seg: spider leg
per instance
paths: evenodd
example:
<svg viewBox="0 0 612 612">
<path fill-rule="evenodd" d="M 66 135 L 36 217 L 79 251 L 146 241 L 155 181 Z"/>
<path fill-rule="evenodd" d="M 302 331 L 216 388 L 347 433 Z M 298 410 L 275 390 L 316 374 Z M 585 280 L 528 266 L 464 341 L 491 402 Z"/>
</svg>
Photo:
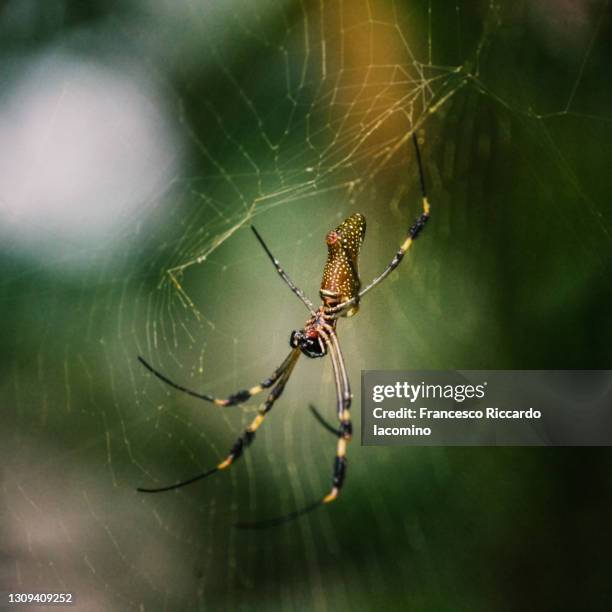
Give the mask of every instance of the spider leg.
<svg viewBox="0 0 612 612">
<path fill-rule="evenodd" d="M 337 411 L 340 424 L 337 434 L 338 438 L 333 470 L 332 489 L 322 500 L 322 504 L 330 503 L 337 498 L 343 485 L 346 475 L 347 461 L 346 457 L 347 445 L 352 436 L 352 425 L 350 415 L 350 409 L 352 398 L 349 381 L 343 357 L 337 337 L 334 330 L 330 328 L 325 342 L 329 345 L 337 393 Z"/>
<path fill-rule="evenodd" d="M 285 515 L 257 522 L 239 522 L 233 526 L 242 529 L 263 529 L 280 525 L 300 517 L 337 498 L 344 482 L 346 474 L 346 447 L 351 438 L 352 428 L 350 417 L 351 392 L 342 354 L 334 330 L 329 326 L 325 326 L 326 331 L 321 333 L 330 353 L 335 378 L 340 426 L 338 430 L 334 430 L 321 417 L 321 421 L 325 427 L 330 429 L 334 432 L 338 439 L 336 454 L 333 471 L 332 489 L 325 497 L 305 507 Z"/>
<path fill-rule="evenodd" d="M 282 375 L 279 381 L 269 395 L 264 404 L 258 411 L 257 415 L 243 433 L 236 441 L 232 447 L 226 459 L 216 467 L 220 470 L 228 468 L 233 462 L 241 457 L 244 449 L 251 444 L 254 439 L 256 431 L 262 424 L 266 416 L 273 406 L 277 399 L 281 396 L 290 377 L 294 367 L 300 355 L 300 349 L 294 349 L 291 356 L 292 358 L 286 370 Z"/>
<path fill-rule="evenodd" d="M 189 395 L 215 404 L 222 407 L 233 406 L 244 402 L 248 400 L 253 396 L 259 393 L 264 389 L 271 387 L 279 378 L 288 367 L 294 352 L 293 350 L 271 376 L 260 383 L 248 389 L 241 390 L 231 395 L 227 399 L 216 398 L 210 395 L 197 392 L 187 388 L 173 381 L 150 365 L 143 357 L 138 356 L 138 359 L 145 368 L 155 376 L 170 386 Z"/>
<path fill-rule="evenodd" d="M 282 374 L 278 382 L 274 387 L 263 405 L 259 410 L 257 415 L 250 424 L 244 431 L 242 435 L 238 437 L 232 446 L 226 458 L 216 466 L 202 473 L 184 481 L 171 485 L 159 488 L 138 488 L 137 491 L 147 493 L 152 493 L 163 492 L 182 487 L 207 477 L 217 472 L 230 467 L 235 461 L 241 457 L 244 451 L 254 440 L 256 431 L 260 427 L 268 413 L 276 401 L 282 394 L 300 354 L 299 349 L 295 349 L 290 355 L 290 360 L 288 366 Z"/>
<path fill-rule="evenodd" d="M 325 429 L 331 433 L 335 436 L 337 436 L 337 431 L 321 414 L 314 405 L 310 404 L 309 408 L 311 412 L 319 424 Z"/>
<path fill-rule="evenodd" d="M 280 263 L 274 256 L 254 226 L 250 226 L 256 237 L 275 267 L 277 272 L 291 290 L 306 306 L 312 315 L 315 316 L 315 309 L 314 305 L 309 298 L 305 295 L 301 289 L 297 287 L 285 272 L 280 265 Z"/>
<path fill-rule="evenodd" d="M 350 307 L 356 305 L 363 296 L 387 277 L 401 262 L 404 256 L 425 226 L 430 216 L 430 206 L 427 195 L 421 156 L 417 138 L 414 132 L 412 136 L 416 154 L 422 198 L 423 211 L 411 226 L 408 231 L 406 237 L 391 261 L 379 276 L 375 278 L 353 298 L 328 309 L 327 312 L 336 316 L 340 316 L 341 312 Z"/>
</svg>

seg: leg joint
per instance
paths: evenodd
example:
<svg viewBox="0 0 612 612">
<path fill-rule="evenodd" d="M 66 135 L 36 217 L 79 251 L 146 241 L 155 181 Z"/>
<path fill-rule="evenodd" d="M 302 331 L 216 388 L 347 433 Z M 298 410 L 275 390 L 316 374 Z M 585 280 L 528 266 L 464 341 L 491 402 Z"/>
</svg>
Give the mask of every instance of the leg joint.
<svg viewBox="0 0 612 612">
<path fill-rule="evenodd" d="M 429 214 L 422 213 L 414 224 L 410 227 L 408 234 L 413 240 L 417 238 L 419 234 L 422 230 L 427 222 L 429 218 Z"/>
<path fill-rule="evenodd" d="M 255 437 L 255 431 L 246 430 L 236 441 L 233 445 L 230 450 L 230 456 L 234 459 L 238 459 L 242 454 L 245 448 L 251 444 Z"/>
<path fill-rule="evenodd" d="M 251 393 L 247 390 L 242 390 L 230 396 L 227 400 L 227 405 L 229 406 L 241 403 L 247 401 L 251 397 Z"/>
<path fill-rule="evenodd" d="M 345 457 L 336 456 L 334 466 L 333 478 L 332 482 L 334 487 L 338 489 L 342 487 L 346 474 L 347 461 Z"/>
<path fill-rule="evenodd" d="M 346 439 L 350 439 L 352 435 L 352 423 L 349 421 L 343 421 L 339 427 L 338 433 L 339 437 Z"/>
</svg>

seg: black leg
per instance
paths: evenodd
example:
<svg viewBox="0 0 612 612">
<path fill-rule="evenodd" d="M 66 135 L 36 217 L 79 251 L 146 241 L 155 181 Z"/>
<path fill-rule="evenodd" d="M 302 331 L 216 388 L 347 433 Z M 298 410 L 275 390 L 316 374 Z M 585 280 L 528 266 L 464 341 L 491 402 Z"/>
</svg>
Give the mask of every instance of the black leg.
<svg viewBox="0 0 612 612">
<path fill-rule="evenodd" d="M 261 236 L 253 225 L 251 228 L 258 240 L 275 267 L 277 272 L 291 290 L 306 306 L 312 315 L 315 316 L 315 307 L 311 301 L 293 282 L 281 267 L 279 262 L 271 252 Z"/>
<path fill-rule="evenodd" d="M 427 195 L 420 151 L 417 138 L 414 132 L 412 136 L 416 154 L 422 198 L 423 211 L 409 229 L 403 242 L 391 261 L 379 276 L 374 279 L 352 299 L 327 309 L 327 313 L 339 316 L 347 309 L 359 303 L 359 301 L 363 296 L 387 277 L 392 271 L 396 269 L 401 262 L 404 256 L 425 226 L 430 216 L 430 206 Z"/>
<path fill-rule="evenodd" d="M 295 351 L 292 351 L 278 368 L 274 372 L 271 376 L 263 381 L 259 384 L 231 395 L 227 399 L 216 398 L 210 395 L 197 392 L 176 383 L 154 368 L 142 357 L 138 355 L 138 359 L 146 369 L 158 378 L 170 386 L 189 395 L 215 404 L 223 407 L 236 405 L 244 402 L 248 400 L 253 396 L 259 393 L 264 389 L 271 387 L 279 378 L 287 368 Z"/>
<path fill-rule="evenodd" d="M 330 424 L 325 419 L 315 407 L 310 403 L 309 408 L 311 412 L 317 421 L 322 427 L 335 436 L 339 435 L 338 434 L 337 430 Z"/>
<path fill-rule="evenodd" d="M 203 473 L 181 482 L 171 485 L 159 488 L 138 488 L 137 491 L 147 493 L 154 493 L 163 492 L 182 487 L 207 477 L 217 472 L 230 467 L 233 463 L 241 457 L 244 451 L 254 440 L 256 431 L 260 427 L 268 413 L 276 401 L 282 394 L 300 354 L 299 350 L 295 349 L 290 355 L 290 359 L 288 365 L 277 383 L 274 387 L 257 415 L 245 430 L 242 435 L 238 437 L 232 446 L 226 458 L 215 467 Z"/>
</svg>

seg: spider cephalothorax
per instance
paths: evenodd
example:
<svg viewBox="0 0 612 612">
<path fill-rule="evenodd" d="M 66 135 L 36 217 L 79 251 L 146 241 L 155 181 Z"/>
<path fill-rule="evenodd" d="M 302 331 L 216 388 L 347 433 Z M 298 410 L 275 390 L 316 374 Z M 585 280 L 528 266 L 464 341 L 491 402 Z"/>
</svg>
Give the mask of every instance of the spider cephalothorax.
<svg viewBox="0 0 612 612">
<path fill-rule="evenodd" d="M 294 330 L 291 334 L 289 343 L 292 348 L 299 348 L 302 353 L 311 358 L 318 358 L 327 355 L 327 345 L 330 334 L 335 333 L 335 319 L 328 317 L 324 307 L 320 307 L 311 318 L 307 320 L 302 330 Z"/>
<path fill-rule="evenodd" d="M 290 340 L 290 346 L 293 348 L 299 348 L 303 354 L 311 358 L 316 358 L 325 356 L 327 352 L 326 347 L 318 332 L 311 327 L 300 330 L 295 330 L 291 333 Z"/>
<path fill-rule="evenodd" d="M 390 274 L 398 265 L 428 221 L 430 208 L 425 191 L 424 177 L 416 134 L 412 133 L 422 192 L 422 212 L 408 231 L 406 236 L 392 260 L 383 271 L 362 290 L 358 270 L 358 257 L 365 234 L 366 224 L 364 216 L 358 213 L 353 214 L 326 236 L 328 255 L 320 288 L 321 306 L 317 309 L 308 297 L 289 278 L 254 227 L 253 232 L 281 277 L 309 311 L 311 315 L 302 329 L 293 331 L 290 337 L 291 352 L 274 372 L 259 384 L 237 392 L 224 399 L 194 391 L 172 381 L 139 356 L 140 361 L 150 372 L 169 385 L 190 395 L 223 407 L 234 406 L 244 402 L 265 389 L 270 389 L 269 395 L 250 424 L 232 446 L 227 457 L 215 467 L 192 478 L 169 486 L 149 489 L 139 487 L 139 491 L 153 493 L 171 490 L 190 484 L 231 466 L 254 440 L 256 432 L 283 391 L 301 353 L 313 359 L 330 354 L 336 389 L 338 429 L 333 428 L 318 415 L 318 419 L 338 437 L 332 476 L 332 487 L 327 495 L 311 505 L 283 517 L 248 526 L 274 525 L 297 517 L 337 498 L 345 480 L 347 465 L 346 453 L 352 430 L 350 412 L 352 393 L 336 329 L 339 317 L 352 315 L 357 312 L 361 298 Z"/>
</svg>

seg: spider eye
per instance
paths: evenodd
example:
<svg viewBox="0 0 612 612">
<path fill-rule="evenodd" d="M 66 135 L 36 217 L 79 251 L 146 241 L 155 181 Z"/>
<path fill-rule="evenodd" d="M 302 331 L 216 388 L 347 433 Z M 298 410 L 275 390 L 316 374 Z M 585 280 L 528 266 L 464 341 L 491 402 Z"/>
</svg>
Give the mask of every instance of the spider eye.
<svg viewBox="0 0 612 612">
<path fill-rule="evenodd" d="M 297 330 L 296 330 L 291 333 L 290 340 L 290 345 L 292 348 L 296 348 L 299 346 L 300 340 L 301 332 Z"/>
</svg>

